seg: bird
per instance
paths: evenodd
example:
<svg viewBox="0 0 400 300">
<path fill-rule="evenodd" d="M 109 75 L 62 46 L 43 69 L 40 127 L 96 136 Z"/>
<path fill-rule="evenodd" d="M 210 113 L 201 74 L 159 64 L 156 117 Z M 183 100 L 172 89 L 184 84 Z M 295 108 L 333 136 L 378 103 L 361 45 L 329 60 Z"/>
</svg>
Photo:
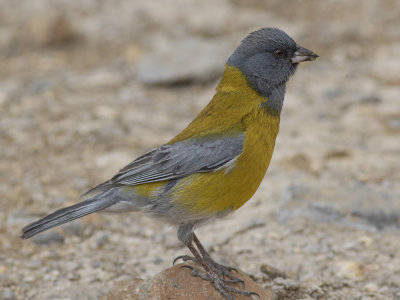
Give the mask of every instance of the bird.
<svg viewBox="0 0 400 300">
<path fill-rule="evenodd" d="M 280 123 L 280 116 L 283 106 L 287 82 L 302 62 L 315 60 L 318 55 L 296 43 L 292 38 L 281 29 L 266 27 L 250 33 L 244 38 L 225 64 L 224 72 L 211 101 L 188 126 L 168 142 L 142 155 L 118 171 L 115 176 L 91 189 L 83 195 L 86 199 L 74 205 L 60 209 L 24 227 L 21 234 L 21 239 L 27 239 L 43 231 L 95 212 L 118 212 L 139 211 L 177 227 L 177 237 L 190 251 L 193 256 L 183 255 L 176 259 L 196 262 L 200 265 L 199 269 L 185 265 L 192 270 L 191 274 L 211 282 L 221 295 L 229 300 L 235 299 L 238 294 L 251 297 L 254 293 L 245 289 L 243 282 L 233 274 L 235 269 L 215 262 L 200 242 L 194 231 L 198 227 L 229 214 L 238 209 L 251 198 L 258 188 L 270 164 Z M 237 288 L 231 285 L 243 283 Z"/>
</svg>

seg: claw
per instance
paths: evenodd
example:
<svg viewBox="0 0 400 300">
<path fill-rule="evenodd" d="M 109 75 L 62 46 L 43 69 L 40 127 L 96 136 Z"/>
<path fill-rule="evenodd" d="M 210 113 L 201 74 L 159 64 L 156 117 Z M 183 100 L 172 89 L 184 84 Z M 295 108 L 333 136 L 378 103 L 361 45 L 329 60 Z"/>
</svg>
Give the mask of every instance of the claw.
<svg viewBox="0 0 400 300">
<path fill-rule="evenodd" d="M 261 300 L 261 297 L 258 293 L 254 292 L 250 292 L 249 298 L 250 297 L 255 296 L 260 300 Z"/>
<path fill-rule="evenodd" d="M 230 280 L 222 279 L 224 283 L 237 284 L 241 284 L 243 290 L 244 288 L 245 290 L 245 285 L 244 281 L 238 278 L 236 279 Z"/>
<path fill-rule="evenodd" d="M 237 269 L 233 267 L 225 266 L 226 269 L 230 272 L 234 271 L 234 272 L 238 273 L 238 270 Z"/>
<path fill-rule="evenodd" d="M 183 257 L 186 255 L 181 255 L 177 257 L 173 260 L 173 265 L 175 265 L 176 261 L 180 260 L 181 258 L 183 261 Z"/>
<path fill-rule="evenodd" d="M 186 255 L 181 255 L 177 257 L 173 260 L 173 265 L 180 259 L 181 259 L 184 261 L 182 262 L 191 261 L 197 262 L 197 260 L 193 257 Z"/>
<path fill-rule="evenodd" d="M 209 279 L 211 278 L 208 278 L 206 273 L 202 273 L 197 269 L 195 267 L 188 265 L 182 265 L 181 268 L 189 268 L 187 269 L 191 270 L 191 275 L 195 277 L 199 277 L 203 279 L 204 280 L 212 282 L 213 281 Z"/>
<path fill-rule="evenodd" d="M 189 268 L 187 269 L 191 270 L 191 275 L 197 277 L 198 277 L 198 275 L 199 271 L 193 267 L 189 265 L 183 265 L 179 268 Z"/>
<path fill-rule="evenodd" d="M 177 261 L 182 258 L 182 254 L 181 256 L 176 257 L 173 261 L 172 265 L 175 265 L 176 261 Z"/>
<path fill-rule="evenodd" d="M 188 265 L 183 265 L 179 267 L 182 268 L 187 268 L 191 270 L 192 270 L 196 269 L 192 266 Z"/>
</svg>

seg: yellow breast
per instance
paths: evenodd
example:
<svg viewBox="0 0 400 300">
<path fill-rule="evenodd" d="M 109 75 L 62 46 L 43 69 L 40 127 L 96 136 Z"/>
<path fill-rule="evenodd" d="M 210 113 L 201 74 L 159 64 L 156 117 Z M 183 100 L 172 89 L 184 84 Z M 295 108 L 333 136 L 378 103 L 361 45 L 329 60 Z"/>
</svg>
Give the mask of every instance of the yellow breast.
<svg viewBox="0 0 400 300">
<path fill-rule="evenodd" d="M 266 99 L 252 89 L 248 84 L 242 73 L 236 68 L 228 66 L 216 94 L 211 102 L 185 130 L 171 141 L 171 143 L 188 138 L 211 133 L 218 133 L 222 135 L 234 134 L 238 132 L 245 132 L 245 137 L 243 151 L 232 164 L 215 172 L 193 174 L 182 179 L 178 182 L 171 192 L 172 200 L 186 210 L 202 215 L 217 213 L 229 209 L 236 209 L 243 205 L 254 194 L 261 182 L 266 172 L 273 153 L 276 138 L 279 128 L 279 113 L 268 111 L 262 104 Z"/>
</svg>

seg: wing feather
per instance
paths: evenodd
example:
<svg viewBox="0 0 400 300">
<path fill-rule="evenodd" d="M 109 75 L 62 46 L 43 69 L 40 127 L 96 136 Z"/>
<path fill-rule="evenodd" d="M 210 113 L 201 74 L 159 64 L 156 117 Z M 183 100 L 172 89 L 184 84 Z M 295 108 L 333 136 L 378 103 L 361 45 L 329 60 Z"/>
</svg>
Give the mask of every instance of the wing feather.
<svg viewBox="0 0 400 300">
<path fill-rule="evenodd" d="M 211 172 L 219 169 L 233 160 L 242 152 L 244 140 L 244 132 L 234 136 L 221 138 L 219 135 L 211 135 L 196 139 L 186 140 L 171 144 L 167 144 L 152 150 L 133 161 L 122 169 L 112 178 L 88 191 L 84 195 L 107 190 L 112 187 L 123 186 L 132 186 L 147 183 L 174 179 L 184 177 L 194 173 L 207 172 Z"/>
</svg>

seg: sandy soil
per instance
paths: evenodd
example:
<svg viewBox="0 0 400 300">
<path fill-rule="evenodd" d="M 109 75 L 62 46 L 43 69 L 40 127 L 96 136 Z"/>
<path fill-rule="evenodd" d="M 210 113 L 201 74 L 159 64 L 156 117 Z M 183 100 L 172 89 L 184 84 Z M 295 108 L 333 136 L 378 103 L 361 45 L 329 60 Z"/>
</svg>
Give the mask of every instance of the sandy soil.
<svg viewBox="0 0 400 300">
<path fill-rule="evenodd" d="M 241 39 L 251 30 L 269 26 L 282 28 L 297 41 L 321 55 L 317 62 L 302 65 L 289 83 L 275 153 L 268 173 L 256 195 L 235 214 L 200 229 L 197 233 L 215 259 L 238 267 L 255 278 L 263 286 L 272 288 L 277 299 L 400 299 L 400 36 L 400 1 L 367 1 L 303 1 L 220 0 L 216 9 L 214 0 L 118 1 L 14 1 L 0 0 L 0 206 L 0 299 L 97 299 L 107 291 L 114 282 L 135 277 L 148 278 L 169 266 L 173 258 L 187 252 L 176 238 L 175 230 L 140 214 L 114 215 L 94 215 L 45 233 L 32 240 L 22 241 L 18 238 L 21 227 L 55 209 L 75 203 L 87 189 L 111 176 L 120 168 L 142 153 L 167 141 L 183 128 L 211 98 L 226 59 Z"/>
</svg>

